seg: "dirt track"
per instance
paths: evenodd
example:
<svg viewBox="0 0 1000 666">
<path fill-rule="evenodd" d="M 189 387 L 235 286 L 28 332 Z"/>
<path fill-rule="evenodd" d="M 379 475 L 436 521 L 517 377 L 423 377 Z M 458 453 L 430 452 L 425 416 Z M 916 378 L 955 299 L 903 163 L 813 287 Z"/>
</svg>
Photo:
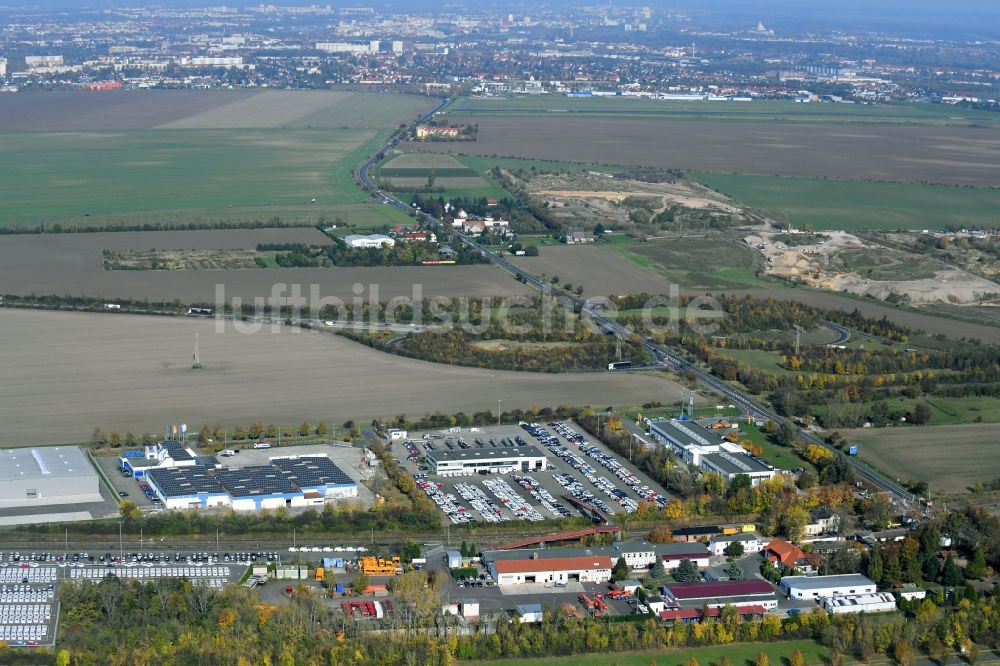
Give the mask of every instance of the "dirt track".
<svg viewBox="0 0 1000 666">
<path fill-rule="evenodd" d="M 469 144 L 425 143 L 406 145 L 406 151 L 449 152 L 600 163 L 610 163 L 717 172 L 943 183 L 965 185 L 1000 186 L 1000 133 L 989 129 L 908 127 L 846 127 L 835 125 L 812 125 L 670 121 L 652 119 L 544 117 L 476 117 L 479 126 L 478 141 Z"/>
<path fill-rule="evenodd" d="M 196 429 L 205 423 L 246 426 L 255 419 L 290 425 L 323 419 L 333 423 L 405 414 L 470 412 L 495 409 L 499 398 L 507 408 L 572 404 L 639 404 L 652 400 L 675 402 L 683 392 L 677 384 L 647 375 L 591 373 L 540 374 L 493 371 L 433 364 L 384 354 L 339 337 L 287 329 L 273 335 L 269 328 L 253 335 L 240 334 L 229 325 L 225 333 L 215 333 L 216 321 L 106 314 L 74 314 L 0 309 L 0 364 L 9 380 L 0 384 L 0 444 L 9 445 L 86 440 L 94 428 L 158 432 L 168 423 L 185 422 Z M 195 332 L 199 332 L 203 370 L 190 369 Z"/>
</svg>

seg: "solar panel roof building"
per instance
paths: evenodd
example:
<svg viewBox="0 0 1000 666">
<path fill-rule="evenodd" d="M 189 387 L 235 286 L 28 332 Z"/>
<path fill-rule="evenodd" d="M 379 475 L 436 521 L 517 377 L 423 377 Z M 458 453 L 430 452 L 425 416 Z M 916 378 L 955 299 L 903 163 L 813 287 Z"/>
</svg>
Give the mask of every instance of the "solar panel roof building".
<svg viewBox="0 0 1000 666">
<path fill-rule="evenodd" d="M 281 471 L 270 465 L 261 465 L 232 470 L 221 470 L 216 473 L 219 481 L 231 496 L 233 508 L 240 510 L 271 508 L 292 505 L 292 501 L 302 496 L 301 492 Z"/>
<path fill-rule="evenodd" d="M 287 478 L 305 493 L 317 493 L 326 498 L 352 498 L 358 496 L 358 485 L 345 472 L 326 456 L 303 456 L 295 458 L 274 458 L 269 461 L 287 476 Z"/>
<path fill-rule="evenodd" d="M 321 505 L 328 499 L 358 497 L 358 485 L 327 456 L 304 456 L 272 459 L 266 464 L 234 469 L 221 468 L 211 464 L 212 458 L 199 459 L 203 464 L 190 466 L 155 468 L 147 471 L 147 478 L 151 487 L 167 508 L 192 508 L 229 506 L 237 510 L 251 510 L 282 507 L 297 507 Z"/>
<path fill-rule="evenodd" d="M 147 481 L 154 492 L 168 509 L 180 509 L 228 506 L 232 503 L 229 495 L 216 477 L 203 467 L 174 467 L 151 469 L 147 474 Z"/>
</svg>

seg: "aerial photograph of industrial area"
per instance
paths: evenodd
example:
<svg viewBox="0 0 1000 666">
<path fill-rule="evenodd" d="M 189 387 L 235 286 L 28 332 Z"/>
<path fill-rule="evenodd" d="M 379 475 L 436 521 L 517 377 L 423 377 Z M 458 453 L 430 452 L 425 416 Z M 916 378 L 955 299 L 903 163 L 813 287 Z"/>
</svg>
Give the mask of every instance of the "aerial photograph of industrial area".
<svg viewBox="0 0 1000 666">
<path fill-rule="evenodd" d="M 859 666 L 1000 666 L 1000 6 L 987 0 L 847 0 L 826 4 L 803 0 L 372 0 L 210 5 L 197 0 L 12 0 L 0 5 L 0 666 Z"/>
</svg>

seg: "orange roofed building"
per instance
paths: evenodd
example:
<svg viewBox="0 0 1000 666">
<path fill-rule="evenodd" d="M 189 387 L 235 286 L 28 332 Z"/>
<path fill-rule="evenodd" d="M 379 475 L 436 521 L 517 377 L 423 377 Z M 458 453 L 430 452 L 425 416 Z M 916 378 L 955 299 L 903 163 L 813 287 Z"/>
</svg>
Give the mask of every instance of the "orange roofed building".
<svg viewBox="0 0 1000 666">
<path fill-rule="evenodd" d="M 566 583 L 572 581 L 604 583 L 610 581 L 613 563 L 610 557 L 603 555 L 583 555 L 585 556 L 553 558 L 498 560 L 489 562 L 490 573 L 498 585 L 505 585 L 531 583 Z"/>
<path fill-rule="evenodd" d="M 776 538 L 769 542 L 763 550 L 764 556 L 780 570 L 786 572 L 796 569 L 804 574 L 814 573 L 816 569 L 816 557 L 808 554 L 793 544 L 785 540 Z"/>
</svg>

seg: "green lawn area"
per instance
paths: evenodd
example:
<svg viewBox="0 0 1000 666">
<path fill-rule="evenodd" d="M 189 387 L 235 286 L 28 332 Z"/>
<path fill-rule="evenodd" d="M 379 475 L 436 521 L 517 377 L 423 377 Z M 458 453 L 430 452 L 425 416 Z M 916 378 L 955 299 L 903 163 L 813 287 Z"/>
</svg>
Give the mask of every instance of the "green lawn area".
<svg viewBox="0 0 1000 666">
<path fill-rule="evenodd" d="M 761 446 L 762 450 L 762 457 L 776 467 L 788 470 L 800 467 L 814 469 L 813 465 L 799 457 L 791 448 L 785 447 L 772 443 L 766 434 L 762 432 L 754 425 L 741 422 L 740 427 L 741 436 Z"/>
<path fill-rule="evenodd" d="M 760 266 L 760 257 L 744 244 L 732 243 L 721 238 L 710 241 L 699 238 L 679 238 L 641 243 L 630 243 L 626 241 L 613 244 L 613 251 L 641 268 L 653 271 L 669 281 L 684 285 L 687 289 L 727 289 L 756 286 L 775 286 L 770 282 L 756 276 L 756 271 Z"/>
<path fill-rule="evenodd" d="M 898 399 L 887 401 L 892 410 L 913 410 L 918 403 L 927 404 L 932 410 L 932 417 L 929 425 L 945 425 L 974 423 L 978 417 L 982 422 L 993 423 L 1000 422 L 1000 398 L 984 397 L 950 398 L 930 397 L 923 397 L 915 399 Z"/>
<path fill-rule="evenodd" d="M 933 104 L 863 105 L 853 104 L 801 104 L 789 101 L 757 100 L 748 103 L 664 100 L 623 97 L 604 97 L 574 98 L 553 94 L 479 99 L 466 98 L 448 108 L 449 113 L 457 115 L 482 116 L 532 115 L 542 113 L 555 113 L 571 115 L 618 115 L 658 117 L 676 119 L 758 122 L 777 122 L 847 124 L 876 124 L 950 126 L 1000 126 L 1000 119 L 992 112 L 961 109 L 945 105 Z"/>
<path fill-rule="evenodd" d="M 352 183 L 351 170 L 389 131 L 283 129 L 169 130 L 70 132 L 0 133 L 0 198 L 4 203 L 0 225 L 71 220 L 77 223 L 106 224 L 113 219 L 194 221 L 195 216 L 212 219 L 265 219 L 290 216 L 325 217 L 332 221 L 334 207 L 365 202 L 370 198 Z"/>
<path fill-rule="evenodd" d="M 700 666 L 715 666 L 723 655 L 728 657 L 735 666 L 752 666 L 758 653 L 768 654 L 771 666 L 787 666 L 793 652 L 798 648 L 809 666 L 820 666 L 829 658 L 829 651 L 815 642 L 805 640 L 769 643 L 741 644 L 711 647 L 649 651 L 623 652 L 608 654 L 577 655 L 562 657 L 538 657 L 461 663 L 489 666 L 521 666 L 526 663 L 539 664 L 549 666 L 644 666 L 685 666 L 689 659 L 695 658 Z"/>
<path fill-rule="evenodd" d="M 779 353 L 774 351 L 760 350 L 728 349 L 717 349 L 718 353 L 731 358 L 741 361 L 754 368 L 773 374 L 794 374 L 794 370 L 789 370 L 784 368 L 779 365 Z"/>
<path fill-rule="evenodd" d="M 949 224 L 959 227 L 995 224 L 995 212 L 1000 205 L 1000 188 L 968 187 L 922 184 L 852 181 L 774 176 L 702 173 L 690 173 L 690 177 L 745 204 L 764 211 L 773 216 L 787 219 L 792 226 L 800 228 L 808 225 L 817 230 L 908 229 L 913 230 L 940 229 Z"/>
</svg>

